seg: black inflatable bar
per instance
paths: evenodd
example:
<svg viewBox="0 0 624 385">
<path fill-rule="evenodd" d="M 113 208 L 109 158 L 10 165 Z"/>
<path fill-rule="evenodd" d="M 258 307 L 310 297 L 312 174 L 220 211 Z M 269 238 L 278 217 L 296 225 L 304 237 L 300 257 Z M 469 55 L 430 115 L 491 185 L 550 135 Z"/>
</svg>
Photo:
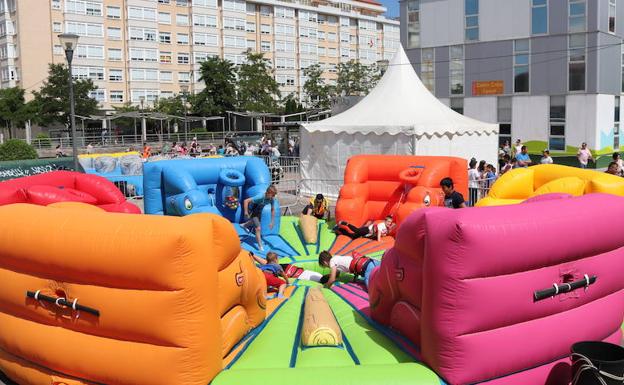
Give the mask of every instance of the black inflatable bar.
<svg viewBox="0 0 624 385">
<path fill-rule="evenodd" d="M 78 304 L 77 302 L 69 301 L 65 298 L 59 297 L 55 298 L 41 294 L 37 294 L 37 292 L 27 291 L 26 296 L 40 301 L 44 301 L 61 306 L 71 308 L 77 311 L 83 311 L 94 315 L 99 317 L 100 313 L 99 310 Z"/>
<path fill-rule="evenodd" d="M 561 294 L 566 293 L 584 287 L 588 287 L 596 282 L 598 276 L 590 276 L 586 275 L 583 279 L 577 281 L 566 283 L 557 284 L 553 284 L 553 287 L 543 290 L 535 291 L 533 295 L 534 301 L 538 301 Z"/>
</svg>

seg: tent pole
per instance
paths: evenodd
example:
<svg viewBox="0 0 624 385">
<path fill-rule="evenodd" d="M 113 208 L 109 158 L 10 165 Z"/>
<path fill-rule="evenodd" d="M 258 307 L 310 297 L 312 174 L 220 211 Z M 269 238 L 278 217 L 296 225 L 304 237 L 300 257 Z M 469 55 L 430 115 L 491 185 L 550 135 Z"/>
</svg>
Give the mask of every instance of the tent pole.
<svg viewBox="0 0 624 385">
<path fill-rule="evenodd" d="M 417 142 L 415 132 L 414 133 L 413 131 L 411 140 L 412 144 L 412 155 L 416 156 L 416 144 Z"/>
</svg>

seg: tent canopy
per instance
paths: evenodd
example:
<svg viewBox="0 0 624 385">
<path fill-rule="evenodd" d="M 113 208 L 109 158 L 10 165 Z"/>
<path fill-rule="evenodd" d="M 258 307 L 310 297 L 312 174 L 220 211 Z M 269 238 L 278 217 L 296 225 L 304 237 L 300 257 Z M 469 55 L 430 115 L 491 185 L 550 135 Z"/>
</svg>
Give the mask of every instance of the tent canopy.
<svg viewBox="0 0 624 385">
<path fill-rule="evenodd" d="M 389 64 L 389 68 L 377 85 L 368 95 L 353 107 L 342 113 L 321 121 L 303 124 L 302 128 L 309 132 L 357 133 L 365 134 L 369 133 L 397 135 L 397 134 L 437 136 L 452 134 L 498 134 L 498 124 L 487 123 L 466 117 L 452 110 L 437 99 L 423 84 L 415 72 L 401 45 Z"/>
</svg>

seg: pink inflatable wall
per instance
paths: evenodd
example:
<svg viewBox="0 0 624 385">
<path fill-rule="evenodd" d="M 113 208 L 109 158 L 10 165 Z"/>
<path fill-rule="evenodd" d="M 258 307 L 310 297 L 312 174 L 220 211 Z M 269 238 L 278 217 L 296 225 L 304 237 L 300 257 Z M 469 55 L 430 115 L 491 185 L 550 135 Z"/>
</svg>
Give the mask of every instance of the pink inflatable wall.
<svg viewBox="0 0 624 385">
<path fill-rule="evenodd" d="M 411 215 L 399 230 L 395 247 L 388 251 L 372 276 L 369 290 L 372 315 L 374 319 L 399 331 L 420 346 L 423 360 L 451 385 L 473 384 L 488 381 L 488 385 L 564 384 L 568 379 L 567 357 L 574 342 L 585 340 L 603 340 L 620 343 L 624 307 L 624 237 L 619 223 L 624 216 L 624 198 L 605 194 L 591 194 L 576 198 L 548 200 L 516 205 L 455 210 L 436 208 L 420 210 Z M 585 274 L 598 276 L 596 282 L 589 287 L 537 301 L 533 300 L 533 293 L 565 282 L 583 280 Z"/>
</svg>

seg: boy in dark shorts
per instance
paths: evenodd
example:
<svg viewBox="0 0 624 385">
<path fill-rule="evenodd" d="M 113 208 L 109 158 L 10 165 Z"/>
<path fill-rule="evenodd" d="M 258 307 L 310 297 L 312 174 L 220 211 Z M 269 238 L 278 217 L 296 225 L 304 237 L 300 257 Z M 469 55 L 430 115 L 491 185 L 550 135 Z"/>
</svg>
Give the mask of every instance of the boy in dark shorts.
<svg viewBox="0 0 624 385">
<path fill-rule="evenodd" d="M 454 190 L 454 185 L 452 179 L 448 177 L 441 180 L 440 185 L 445 195 L 444 199 L 444 203 L 445 207 L 455 209 L 462 208 L 466 207 L 464 199 L 461 193 Z"/>
<path fill-rule="evenodd" d="M 271 204 L 271 221 L 269 227 L 271 230 L 274 225 L 275 213 L 274 206 L 275 197 L 277 193 L 276 187 L 272 185 L 267 188 L 265 193 L 254 197 L 245 199 L 243 205 L 245 218 L 250 218 L 241 226 L 248 231 L 255 231 L 256 238 L 259 250 L 263 252 L 263 245 L 261 237 L 261 217 L 263 209 L 267 204 Z"/>
</svg>

